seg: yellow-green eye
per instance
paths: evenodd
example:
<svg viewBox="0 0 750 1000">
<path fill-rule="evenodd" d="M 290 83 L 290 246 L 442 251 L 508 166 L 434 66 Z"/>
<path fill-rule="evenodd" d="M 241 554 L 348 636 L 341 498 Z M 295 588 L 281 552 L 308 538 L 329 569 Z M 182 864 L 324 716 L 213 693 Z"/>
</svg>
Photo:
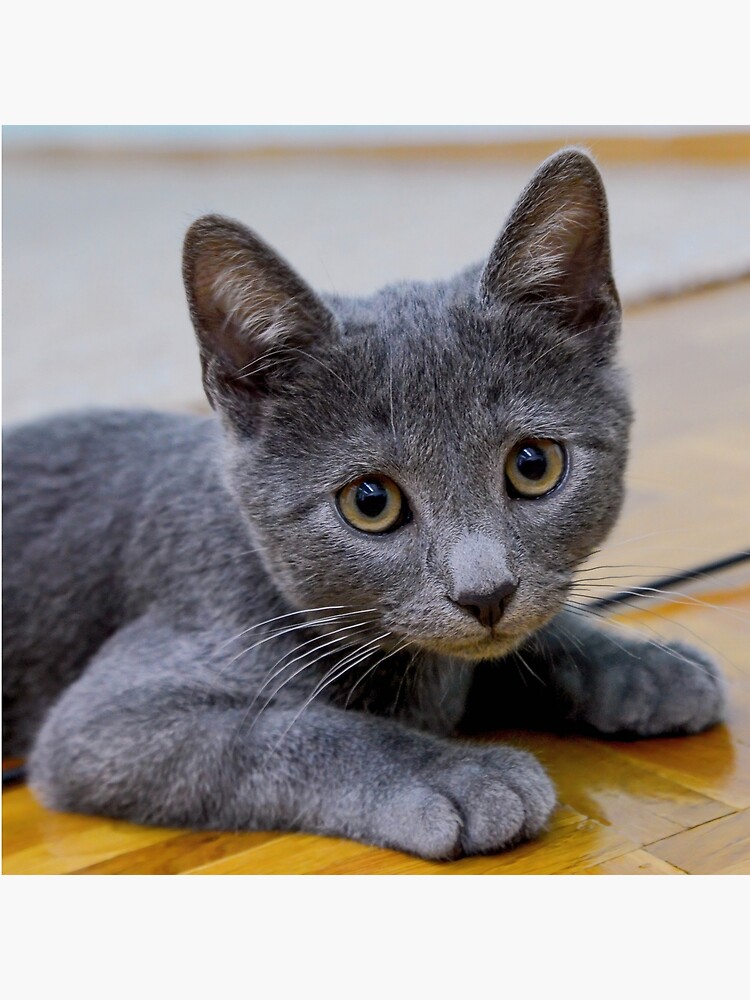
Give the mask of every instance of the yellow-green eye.
<svg viewBox="0 0 750 1000">
<path fill-rule="evenodd" d="M 528 439 L 518 443 L 511 451 L 506 461 L 505 472 L 508 489 L 511 496 L 532 499 L 540 497 L 552 491 L 563 479 L 566 465 L 565 454 L 562 446 L 553 441 L 545 439 Z"/>
<path fill-rule="evenodd" d="M 346 521 L 360 531 L 371 533 L 383 533 L 396 529 L 408 519 L 408 508 L 404 497 L 399 487 L 389 478 L 379 474 L 368 474 L 350 483 L 339 492 L 337 498 L 339 510 Z"/>
</svg>

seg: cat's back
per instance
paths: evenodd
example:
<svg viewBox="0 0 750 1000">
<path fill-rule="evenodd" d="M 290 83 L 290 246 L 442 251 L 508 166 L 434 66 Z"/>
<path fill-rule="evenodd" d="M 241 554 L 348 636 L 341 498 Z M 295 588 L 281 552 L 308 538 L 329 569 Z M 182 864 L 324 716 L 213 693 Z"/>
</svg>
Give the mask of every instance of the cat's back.
<svg viewBox="0 0 750 1000">
<path fill-rule="evenodd" d="M 111 545 L 117 544 L 118 522 L 132 506 L 133 498 L 155 467 L 168 474 L 172 466 L 180 467 L 192 457 L 210 421 L 195 417 L 148 412 L 107 410 L 81 412 L 42 419 L 3 431 L 3 492 L 4 552 L 11 563 L 19 554 L 31 559 L 42 545 L 81 544 L 100 534 L 106 534 Z M 103 556 L 109 546 L 101 537 L 97 544 Z M 65 538 L 54 530 L 65 525 Z"/>
<path fill-rule="evenodd" d="M 110 596 L 116 588 L 114 565 L 133 530 L 143 498 L 148 496 L 154 481 L 174 482 L 174 493 L 184 492 L 191 477 L 205 471 L 205 455 L 210 452 L 214 435 L 213 421 L 196 417 L 134 411 L 89 411 L 48 418 L 9 429 L 3 433 L 3 531 L 4 607 L 12 622 L 18 605 L 25 609 L 30 593 L 47 603 L 49 599 L 71 601 L 73 594 L 98 608 L 106 596 L 95 591 L 106 581 Z"/>
<path fill-rule="evenodd" d="M 43 702 L 52 698 L 76 673 L 89 656 L 118 626 L 127 610 L 127 584 L 122 571 L 123 552 L 133 532 L 141 501 L 154 479 L 190 478 L 190 470 L 206 464 L 203 455 L 210 447 L 213 420 L 144 412 L 93 411 L 48 418 L 12 428 L 3 433 L 3 689 L 6 711 L 24 692 Z"/>
</svg>

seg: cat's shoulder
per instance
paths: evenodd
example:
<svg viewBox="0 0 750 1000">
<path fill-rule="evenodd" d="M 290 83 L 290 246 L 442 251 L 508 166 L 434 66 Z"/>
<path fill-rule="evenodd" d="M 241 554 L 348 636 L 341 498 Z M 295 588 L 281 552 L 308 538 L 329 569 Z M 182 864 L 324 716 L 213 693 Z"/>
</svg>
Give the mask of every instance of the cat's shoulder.
<svg viewBox="0 0 750 1000">
<path fill-rule="evenodd" d="M 60 413 L 3 428 L 3 444 L 10 449 L 44 443 L 47 448 L 94 445 L 101 441 L 109 447 L 133 438 L 139 438 L 145 441 L 176 440 L 187 438 L 203 438 L 215 434 L 215 422 L 212 418 L 186 414 L 175 414 L 148 410 L 112 409 L 89 409 Z"/>
<path fill-rule="evenodd" d="M 9 427 L 3 431 L 3 480 L 7 487 L 15 481 L 40 483 L 40 476 L 79 480 L 90 475 L 101 477 L 108 470 L 130 470 L 130 475 L 156 465 L 166 470 L 176 464 L 201 464 L 201 455 L 214 455 L 219 437 L 217 422 L 214 418 L 140 410 L 116 410 L 102 409 L 64 413 Z"/>
</svg>

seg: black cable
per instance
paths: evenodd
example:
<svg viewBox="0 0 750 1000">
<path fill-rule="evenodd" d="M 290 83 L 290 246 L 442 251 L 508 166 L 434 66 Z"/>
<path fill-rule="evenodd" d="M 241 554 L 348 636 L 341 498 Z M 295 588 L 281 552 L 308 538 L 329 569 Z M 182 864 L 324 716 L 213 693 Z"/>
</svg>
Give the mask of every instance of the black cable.
<svg viewBox="0 0 750 1000">
<path fill-rule="evenodd" d="M 13 785 L 25 781 L 27 776 L 26 773 L 26 768 L 22 766 L 4 769 L 2 773 L 2 786 L 4 787 Z"/>
<path fill-rule="evenodd" d="M 750 551 L 741 551 L 733 555 L 652 582 L 646 585 L 636 586 L 628 590 L 619 592 L 592 602 L 589 606 L 596 609 L 609 607 L 616 604 L 625 603 L 644 598 L 655 599 L 657 595 L 653 592 L 659 590 L 667 590 L 681 583 L 706 575 L 712 574 L 750 560 Z"/>
<path fill-rule="evenodd" d="M 704 576 L 750 561 L 750 549 L 724 558 L 654 581 L 647 585 L 636 586 L 629 590 L 618 592 L 607 597 L 591 602 L 588 607 L 600 609 L 641 599 L 655 599 L 657 595 L 653 592 L 666 590 L 679 584 L 699 577 Z M 26 780 L 26 767 L 20 766 L 4 770 L 2 774 L 2 786 L 6 787 Z"/>
</svg>

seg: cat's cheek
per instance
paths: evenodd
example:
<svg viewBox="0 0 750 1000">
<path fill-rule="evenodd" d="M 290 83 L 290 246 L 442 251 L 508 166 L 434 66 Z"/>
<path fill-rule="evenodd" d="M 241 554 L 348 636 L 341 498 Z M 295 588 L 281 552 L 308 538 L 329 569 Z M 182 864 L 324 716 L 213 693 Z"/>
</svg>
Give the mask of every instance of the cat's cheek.
<svg viewBox="0 0 750 1000">
<path fill-rule="evenodd" d="M 605 539 L 616 522 L 621 506 L 623 493 L 622 470 L 614 461 L 602 462 L 590 455 L 572 454 L 565 479 L 555 491 L 536 500 L 515 499 L 511 502 L 510 513 L 514 533 L 520 544 L 522 556 L 532 569 L 540 565 L 535 553 L 543 553 L 555 570 L 578 562 Z"/>
<path fill-rule="evenodd" d="M 418 543 L 413 533 L 404 530 L 382 535 L 368 535 L 348 525 L 331 505 L 323 504 L 300 517 L 280 518 L 271 530 L 261 533 L 260 541 L 273 575 L 296 604 L 313 606 L 329 603 L 361 608 L 373 607 L 380 613 L 396 608 L 412 597 L 424 569 Z"/>
</svg>

